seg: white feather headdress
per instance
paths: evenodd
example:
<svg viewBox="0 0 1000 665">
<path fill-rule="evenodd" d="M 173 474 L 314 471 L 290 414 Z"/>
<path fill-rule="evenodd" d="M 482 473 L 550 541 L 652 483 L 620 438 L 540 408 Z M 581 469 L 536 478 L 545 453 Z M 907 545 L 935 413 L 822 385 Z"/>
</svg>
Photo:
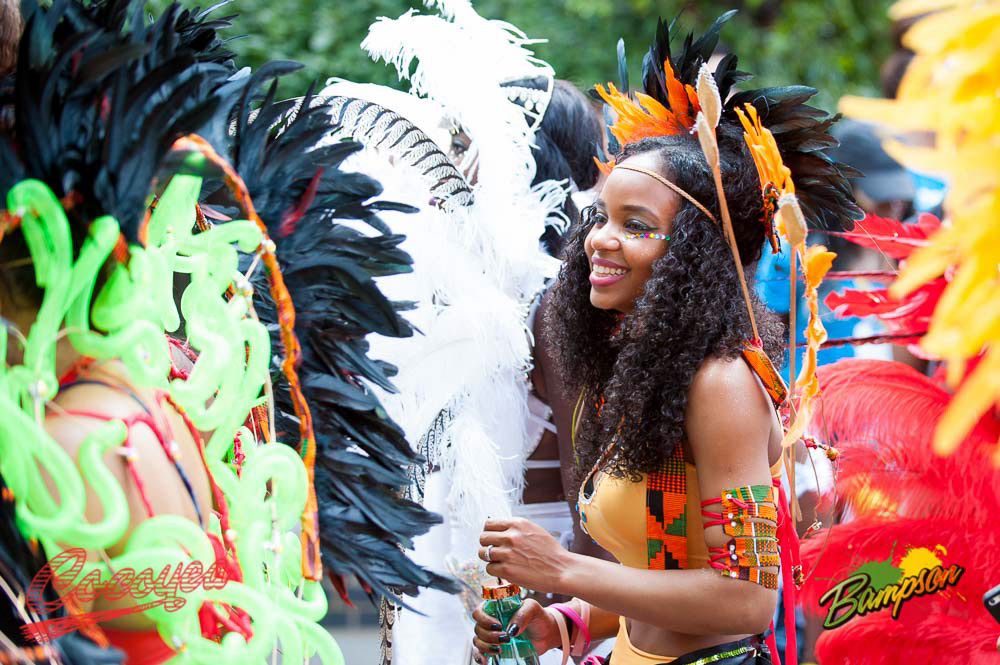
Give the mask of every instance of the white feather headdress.
<svg viewBox="0 0 1000 665">
<path fill-rule="evenodd" d="M 524 120 L 525 106 L 510 98 L 519 91 L 505 89 L 502 84 L 521 78 L 543 77 L 551 81 L 555 74 L 549 65 L 535 57 L 527 47 L 544 40 L 532 40 L 510 23 L 480 17 L 467 0 L 424 0 L 427 6 L 440 9 L 441 16 L 417 14 L 413 9 L 396 19 L 380 18 L 371 26 L 362 46 L 371 56 L 394 66 L 401 80 L 410 80 L 412 94 L 432 99 L 447 109 L 450 116 L 469 134 L 475 144 L 480 180 L 498 178 L 530 183 L 534 175 L 534 164 L 531 158 L 532 128 Z M 532 102 L 532 107 L 548 105 L 548 98 Z M 533 112 L 543 113 L 544 109 L 532 108 Z"/>
<path fill-rule="evenodd" d="M 565 183 L 548 181 L 534 187 L 533 128 L 525 118 L 526 111 L 544 112 L 552 86 L 539 97 L 505 85 L 516 78 L 553 78 L 553 70 L 526 48 L 536 42 L 508 23 L 480 18 L 467 0 L 426 0 L 440 15 L 420 15 L 411 10 L 397 19 L 379 18 L 361 45 L 375 58 L 388 62 L 411 84 L 410 95 L 337 81 L 320 95 L 361 96 L 406 117 L 429 133 L 438 125 L 426 109 L 437 108 L 470 136 L 472 156 L 461 167 L 477 175 L 469 205 L 445 210 L 430 204 L 426 181 L 400 159 L 390 162 L 368 150 L 351 159 L 351 168 L 377 176 L 385 188 L 384 197 L 417 205 L 421 212 L 412 216 L 388 211 L 380 215 L 393 231 L 407 235 L 402 247 L 414 258 L 414 273 L 381 279 L 378 286 L 392 299 L 417 303 L 406 316 L 421 333 L 410 340 L 370 336 L 371 356 L 397 365 L 396 394 L 379 394 L 386 409 L 438 472 L 427 499 L 447 522 L 416 542 L 416 560 L 443 573 L 449 563 L 470 570 L 477 565 L 478 534 L 486 517 L 509 516 L 521 497 L 525 458 L 530 453 L 527 373 L 532 363 L 530 336 L 525 320 L 530 301 L 556 273 L 559 263 L 540 249 L 539 239 L 551 219 L 559 215 L 566 196 Z M 427 617 L 404 611 L 395 622 L 395 638 L 407 646 L 393 655 L 396 665 L 468 663 L 469 617 L 461 604 L 440 594 L 423 594 L 411 603 Z M 427 640 L 447 625 L 449 650 Z"/>
</svg>

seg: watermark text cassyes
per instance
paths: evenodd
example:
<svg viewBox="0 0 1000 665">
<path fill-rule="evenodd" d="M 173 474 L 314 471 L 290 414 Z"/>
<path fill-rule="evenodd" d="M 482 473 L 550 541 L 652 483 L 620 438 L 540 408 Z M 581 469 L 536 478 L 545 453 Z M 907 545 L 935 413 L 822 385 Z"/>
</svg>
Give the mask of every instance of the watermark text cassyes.
<svg viewBox="0 0 1000 665">
<path fill-rule="evenodd" d="M 63 618 L 50 619 L 28 624 L 22 627 L 23 634 L 40 642 L 46 642 L 77 629 L 83 624 L 103 621 L 161 606 L 167 612 L 174 612 L 185 606 L 187 599 L 183 596 L 200 588 L 207 590 L 220 589 L 230 580 L 226 569 L 217 563 L 205 568 L 200 561 L 164 565 L 158 572 L 150 567 L 137 571 L 129 567 L 120 568 L 105 578 L 100 569 L 94 568 L 81 576 L 88 556 L 83 548 L 72 548 L 63 551 L 51 558 L 34 577 L 29 587 L 26 602 L 29 609 L 42 614 L 48 614 L 61 608 L 86 606 L 99 597 L 107 601 L 119 601 L 127 597 L 140 602 L 135 605 L 117 609 L 74 614 Z M 49 583 L 60 596 L 52 601 L 45 600 L 44 590 Z"/>
</svg>

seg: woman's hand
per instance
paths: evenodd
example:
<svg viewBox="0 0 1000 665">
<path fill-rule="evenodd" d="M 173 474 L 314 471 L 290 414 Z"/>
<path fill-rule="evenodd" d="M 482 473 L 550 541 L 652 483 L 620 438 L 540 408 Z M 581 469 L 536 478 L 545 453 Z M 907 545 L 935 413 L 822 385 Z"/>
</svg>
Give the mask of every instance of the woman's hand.
<svg viewBox="0 0 1000 665">
<path fill-rule="evenodd" d="M 487 520 L 480 538 L 479 558 L 487 562 L 486 573 L 507 580 L 533 591 L 548 593 L 562 593 L 561 581 L 566 573 L 566 569 L 573 555 L 562 547 L 554 537 L 541 527 L 523 518 Z"/>
<path fill-rule="evenodd" d="M 499 654 L 501 644 L 509 642 L 510 637 L 521 635 L 531 641 L 536 651 L 540 654 L 561 645 L 556 619 L 537 602 L 528 598 L 511 619 L 506 633 L 496 618 L 485 613 L 482 604 L 472 614 L 476 623 L 473 644 L 476 650 L 475 659 L 477 663 L 484 663 L 484 658 Z"/>
</svg>

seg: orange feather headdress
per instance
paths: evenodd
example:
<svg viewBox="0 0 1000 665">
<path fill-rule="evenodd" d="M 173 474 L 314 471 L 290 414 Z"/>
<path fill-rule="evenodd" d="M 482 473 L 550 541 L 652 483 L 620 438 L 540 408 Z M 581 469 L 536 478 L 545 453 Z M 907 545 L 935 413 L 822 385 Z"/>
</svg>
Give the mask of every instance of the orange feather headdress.
<svg viewBox="0 0 1000 665">
<path fill-rule="evenodd" d="M 736 86 L 752 77 L 737 68 L 737 55 L 729 54 L 721 59 L 709 75 L 722 105 L 716 123 L 738 128 L 740 120 L 734 110 L 750 105 L 757 111 L 750 137 L 763 136 L 763 131 L 769 127 L 766 153 L 781 159 L 800 184 L 795 192 L 803 220 L 807 218 L 820 227 L 850 229 L 863 215 L 854 202 L 849 177 L 860 177 L 860 173 L 831 159 L 824 151 L 836 143 L 829 134 L 833 118 L 806 103 L 817 91 L 807 86 L 795 85 L 740 90 Z M 698 114 L 707 102 L 701 89 L 695 86 L 702 66 L 710 60 L 718 45 L 721 28 L 737 11 L 722 13 L 702 35 L 688 34 L 673 51 L 670 45 L 674 24 L 657 20 L 656 38 L 643 59 L 641 84 L 634 89 L 629 85 L 623 40 L 618 43 L 618 69 L 620 83 L 595 86 L 595 95 L 607 104 L 605 110 L 616 117 L 609 124 L 610 139 L 621 146 L 647 137 L 674 135 L 693 130 Z M 779 191 L 788 179 L 774 174 L 762 183 L 772 182 Z M 597 163 L 605 174 L 614 166 L 614 159 Z M 771 191 L 763 207 L 777 209 Z M 764 217 L 769 224 L 771 211 L 767 210 Z"/>
<path fill-rule="evenodd" d="M 765 225 L 767 238 L 774 253 L 779 253 L 779 243 L 775 228 L 775 216 L 780 198 L 787 194 L 794 194 L 795 190 L 791 175 L 791 170 L 784 164 L 774 136 L 769 129 L 763 127 L 756 108 L 747 103 L 745 107 L 749 117 L 738 107 L 734 109 L 745 131 L 744 136 L 757 170 L 762 190 L 763 206 L 762 220 Z"/>
<path fill-rule="evenodd" d="M 669 59 L 664 59 L 663 66 L 668 97 L 666 106 L 650 95 L 638 92 L 631 94 L 627 91 L 621 92 L 609 81 L 607 90 L 598 83 L 594 89 L 615 113 L 617 117 L 609 130 L 622 146 L 649 137 L 672 135 L 692 131 L 697 114 L 701 109 L 696 91 L 691 85 L 684 84 L 677 79 Z M 607 174 L 614 165 L 614 158 L 602 163 L 595 158 L 598 167 Z"/>
</svg>

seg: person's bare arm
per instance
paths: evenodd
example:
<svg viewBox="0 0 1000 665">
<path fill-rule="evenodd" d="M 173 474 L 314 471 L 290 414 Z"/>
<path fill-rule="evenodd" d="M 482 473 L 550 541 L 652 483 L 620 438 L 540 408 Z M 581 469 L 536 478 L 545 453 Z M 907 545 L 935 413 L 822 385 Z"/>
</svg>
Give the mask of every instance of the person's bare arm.
<svg viewBox="0 0 1000 665">
<path fill-rule="evenodd" d="M 487 572 L 525 586 L 579 597 L 610 613 L 618 614 L 672 631 L 701 635 L 756 634 L 768 629 L 777 601 L 777 592 L 751 582 L 727 578 L 711 569 L 657 571 L 630 568 L 563 550 L 545 531 L 526 520 L 489 520 L 480 543 L 493 546 Z M 704 498 L 720 496 L 725 489 L 746 485 L 771 485 L 767 451 L 774 424 L 773 411 L 755 377 L 741 361 L 708 360 L 695 377 L 690 391 L 686 433 L 698 470 L 700 491 Z M 721 547 L 729 540 L 718 526 L 705 530 L 707 545 Z"/>
</svg>

